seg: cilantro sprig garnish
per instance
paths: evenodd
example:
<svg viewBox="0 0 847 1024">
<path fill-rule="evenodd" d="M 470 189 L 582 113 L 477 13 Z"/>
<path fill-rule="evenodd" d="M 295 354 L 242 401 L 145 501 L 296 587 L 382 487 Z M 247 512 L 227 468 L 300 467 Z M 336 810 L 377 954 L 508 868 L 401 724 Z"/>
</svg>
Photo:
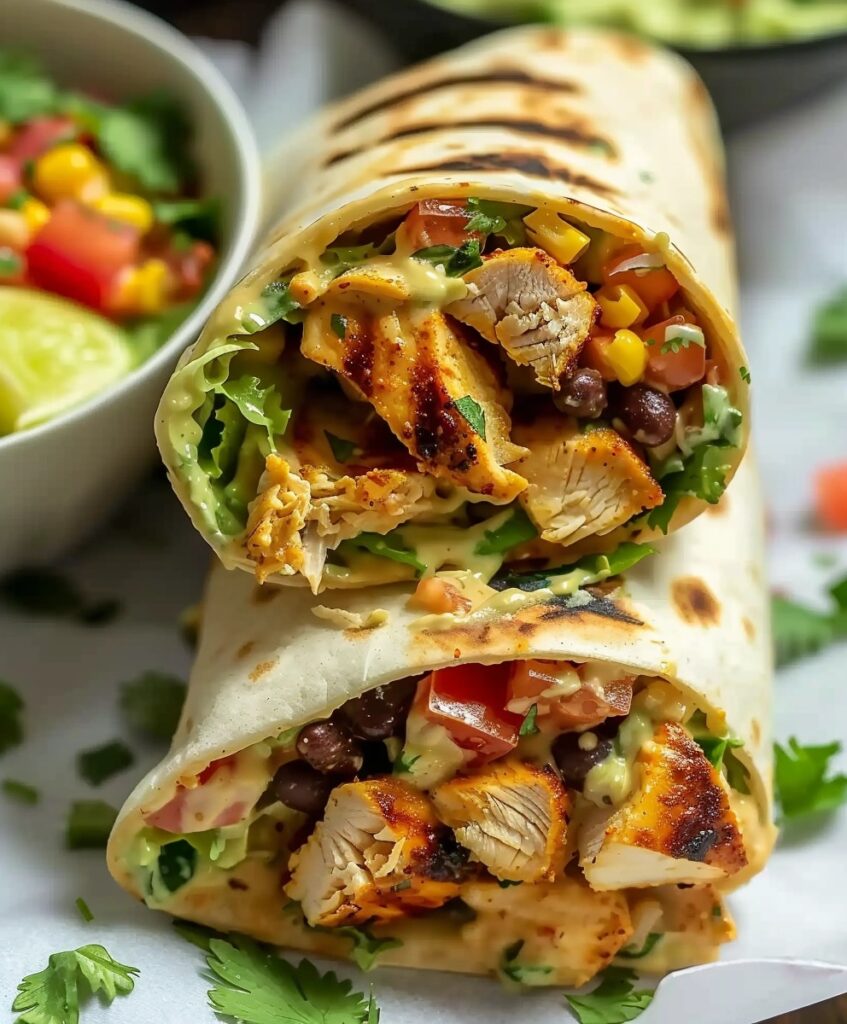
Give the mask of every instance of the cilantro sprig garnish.
<svg viewBox="0 0 847 1024">
<path fill-rule="evenodd" d="M 7 682 L 0 680 L 0 755 L 22 742 L 23 734 L 22 714 L 24 707 L 24 702 L 15 689 Z"/>
<path fill-rule="evenodd" d="M 814 364 L 822 365 L 831 364 L 847 360 L 847 288 L 842 288 L 817 310 L 813 321 L 811 342 L 809 352 L 809 361 Z"/>
<path fill-rule="evenodd" d="M 773 595 L 771 602 L 772 627 L 777 667 L 782 667 L 798 659 L 815 653 L 837 641 L 847 639 L 847 576 L 832 585 L 829 589 L 832 605 L 829 611 L 820 611 L 780 595 Z"/>
<path fill-rule="evenodd" d="M 89 995 L 98 995 L 102 1001 L 110 1005 L 118 995 L 126 995 L 132 992 L 139 969 L 118 963 L 101 944 L 89 944 L 75 950 L 55 953 L 50 956 L 47 967 L 37 973 L 26 976 L 18 986 L 18 993 L 11 1008 L 18 1013 L 17 1024 L 79 1024 L 81 1006 Z"/>
<path fill-rule="evenodd" d="M 518 985 L 527 986 L 546 984 L 544 978 L 552 972 L 552 967 L 548 965 L 520 962 L 520 957 L 525 943 L 522 939 L 514 942 L 504 949 L 499 969 L 501 977 Z"/>
<path fill-rule="evenodd" d="M 14 571 L 0 580 L 0 599 L 15 610 L 24 614 L 67 619 L 86 625 L 97 626 L 110 622 L 120 613 L 121 607 L 118 601 L 112 598 L 89 600 L 69 577 L 55 570 L 36 567 L 27 567 Z"/>
<path fill-rule="evenodd" d="M 590 994 L 578 996 L 569 994 L 565 997 L 571 1009 L 581 1024 L 624 1024 L 637 1018 L 651 1003 L 654 993 L 648 990 L 635 990 L 636 973 L 629 968 L 609 967 L 602 974 L 600 983 Z"/>
<path fill-rule="evenodd" d="M 479 435 L 483 440 L 486 440 L 486 426 L 485 413 L 483 408 L 474 398 L 469 395 L 465 395 L 453 401 L 452 404 L 455 408 L 471 427 L 475 433 Z"/>
<path fill-rule="evenodd" d="M 847 802 L 847 775 L 842 774 L 830 775 L 830 762 L 841 752 L 842 744 L 836 741 L 820 745 L 802 745 L 792 736 L 785 747 L 775 743 L 775 793 L 784 820 L 794 819 L 818 812 L 830 811 Z"/>
<path fill-rule="evenodd" d="M 39 790 L 29 784 L 17 779 L 8 778 L 1 781 L 0 788 L 5 796 L 19 803 L 31 806 L 37 804 L 40 799 L 40 794 Z"/>
<path fill-rule="evenodd" d="M 119 740 L 114 740 L 95 748 L 82 751 L 77 756 L 77 767 L 79 775 L 91 785 L 98 786 L 113 776 L 129 768 L 134 762 L 134 755 L 125 743 Z"/>
<path fill-rule="evenodd" d="M 174 675 L 157 671 L 147 671 L 136 679 L 122 685 L 119 705 L 125 721 L 133 730 L 150 739 L 168 742 L 176 730 L 187 692 L 186 684 Z"/>
<path fill-rule="evenodd" d="M 65 837 L 67 848 L 72 850 L 93 849 L 104 849 L 117 815 L 117 810 L 106 802 L 98 800 L 75 801 L 71 806 L 66 823 Z"/>
<path fill-rule="evenodd" d="M 345 926 L 329 930 L 334 934 L 340 935 L 351 940 L 352 944 L 350 955 L 360 970 L 367 972 L 373 969 L 379 956 L 388 950 L 402 946 L 402 941 L 396 938 L 375 936 L 369 929 L 364 927 Z"/>
</svg>

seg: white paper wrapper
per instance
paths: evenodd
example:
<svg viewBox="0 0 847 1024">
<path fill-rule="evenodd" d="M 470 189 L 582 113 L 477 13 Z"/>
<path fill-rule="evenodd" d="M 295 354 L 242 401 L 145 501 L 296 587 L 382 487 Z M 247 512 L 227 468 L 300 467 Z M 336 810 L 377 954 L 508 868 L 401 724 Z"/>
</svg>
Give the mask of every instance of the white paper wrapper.
<svg viewBox="0 0 847 1024">
<path fill-rule="evenodd" d="M 94 1003 L 84 1011 L 84 1024 L 214 1024 L 216 1017 L 206 1005 L 202 954 L 176 935 L 167 919 L 132 902 L 109 878 L 101 854 L 64 851 L 62 833 L 68 805 L 75 799 L 103 798 L 117 806 L 163 752 L 133 740 L 138 757 L 136 766 L 94 791 L 76 776 L 75 754 L 122 735 L 117 709 L 118 684 L 152 668 L 187 674 L 190 656 L 176 629 L 177 614 L 199 596 L 208 550 L 190 527 L 163 483 L 157 481 L 136 504 L 131 517 L 67 567 L 91 596 L 117 596 L 126 603 L 122 619 L 97 630 L 0 613 L 0 676 L 17 686 L 27 701 L 26 743 L 0 759 L 0 778 L 20 778 L 42 789 L 42 803 L 31 809 L 0 798 L 0 1001 L 4 1021 L 20 978 L 43 967 L 50 953 L 92 942 L 102 942 L 117 959 L 141 969 L 136 991 L 108 1011 Z M 742 320 L 755 385 L 757 446 L 772 507 L 771 569 L 774 583 L 806 599 L 819 598 L 828 579 L 847 571 L 847 542 L 805 534 L 813 465 L 846 455 L 847 370 L 814 374 L 801 367 L 810 310 L 816 301 L 847 279 L 847 213 L 839 148 L 847 131 L 847 88 L 732 141 L 729 157 L 741 254 Z M 650 1024 L 749 1024 L 847 991 L 847 871 L 847 813 L 843 812 L 786 834 L 766 871 L 731 899 L 740 935 L 718 964 L 671 975 L 639 1022 Z M 372 983 L 387 1024 L 512 1024 L 517 1012 L 538 1024 L 559 1024 L 568 1018 L 561 992 L 535 992 L 518 1001 L 489 981 L 394 970 L 363 976 L 341 967 L 364 990 Z M 841 645 L 789 668 L 777 678 L 776 733 L 808 743 L 847 738 L 844 662 L 847 647 Z M 323 10 L 317 0 L 302 0 L 282 16 L 273 38 L 286 40 L 286 19 L 297 19 L 301 67 L 316 72 L 333 57 L 317 47 Z M 273 53 L 265 53 L 259 66 L 274 69 L 276 97 L 297 93 L 295 69 Z M 81 895 L 96 917 L 85 925 L 73 905 Z M 229 47 L 226 64 L 233 81 L 245 81 Z M 815 553 L 836 554 L 836 566 L 825 569 L 815 563 Z M 336 26 L 333 38 L 344 43 L 345 33 Z M 324 96 L 315 86 L 314 103 Z"/>
</svg>

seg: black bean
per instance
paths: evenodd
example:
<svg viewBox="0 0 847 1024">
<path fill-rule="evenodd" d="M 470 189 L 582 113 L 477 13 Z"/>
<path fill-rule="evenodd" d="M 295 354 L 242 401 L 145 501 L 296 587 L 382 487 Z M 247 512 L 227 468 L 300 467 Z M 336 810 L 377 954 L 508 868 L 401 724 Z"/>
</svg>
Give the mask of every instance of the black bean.
<svg viewBox="0 0 847 1024">
<path fill-rule="evenodd" d="M 277 771 L 269 788 L 269 794 L 290 808 L 314 816 L 321 814 L 337 781 L 330 776 L 322 774 L 304 761 L 296 760 L 282 765 Z"/>
<path fill-rule="evenodd" d="M 676 411 L 673 401 L 662 392 L 643 384 L 637 384 L 623 390 L 616 408 L 617 413 L 636 441 L 648 446 L 656 446 L 665 443 L 673 435 L 676 417 Z"/>
<path fill-rule="evenodd" d="M 576 370 L 572 376 L 561 382 L 561 389 L 553 395 L 554 404 L 560 411 L 579 418 L 598 418 L 606 407 L 608 401 L 606 384 L 598 371 L 591 368 L 581 368 Z"/>
<path fill-rule="evenodd" d="M 376 776 L 391 774 L 393 766 L 384 741 L 374 741 L 363 743 L 363 765 L 358 774 L 360 778 L 370 778 Z"/>
<path fill-rule="evenodd" d="M 321 773 L 348 776 L 356 775 L 362 765 L 362 752 L 360 744 L 350 734 L 343 724 L 330 720 L 313 722 L 301 729 L 296 741 L 297 752 L 314 768 Z"/>
<path fill-rule="evenodd" d="M 607 758 L 613 748 L 613 738 L 598 738 L 597 745 L 592 749 L 583 749 L 579 744 L 580 734 L 571 732 L 559 735 L 553 743 L 552 752 L 555 762 L 567 784 L 580 790 L 589 770 Z"/>
<path fill-rule="evenodd" d="M 404 679 L 388 685 L 376 687 L 357 698 L 347 701 L 337 713 L 347 724 L 354 735 L 365 740 L 380 740 L 404 733 L 403 728 L 416 687 L 416 680 Z"/>
</svg>

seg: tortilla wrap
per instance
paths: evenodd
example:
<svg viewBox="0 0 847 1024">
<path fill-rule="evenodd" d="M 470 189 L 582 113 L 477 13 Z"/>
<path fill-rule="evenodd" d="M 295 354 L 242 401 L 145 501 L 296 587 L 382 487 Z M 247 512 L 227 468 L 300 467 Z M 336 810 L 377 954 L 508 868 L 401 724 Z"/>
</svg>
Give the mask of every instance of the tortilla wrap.
<svg viewBox="0 0 847 1024">
<path fill-rule="evenodd" d="M 308 928 L 280 888 L 290 878 L 287 857 L 242 849 L 227 869 L 209 864 L 165 890 L 152 882 L 150 852 L 178 837 L 148 827 L 180 792 L 189 793 L 224 759 L 273 737 L 291 737 L 302 724 L 325 718 L 336 708 L 378 686 L 447 666 L 521 659 L 565 660 L 670 681 L 673 693 L 704 714 L 710 728 L 730 736 L 750 794 L 731 792 L 747 866 L 705 884 L 589 888 L 574 860 L 554 881 L 501 888 L 492 881 L 467 883 L 459 894 L 477 908 L 490 904 L 514 921 L 543 919 L 544 908 L 531 903 L 543 891 L 562 939 L 546 959 L 552 970 L 534 983 L 583 984 L 623 947 L 640 946 L 652 928 L 638 924 L 662 905 L 664 939 L 637 967 L 658 972 L 715 958 L 720 944 L 734 935 L 721 895 L 762 868 L 772 846 L 770 641 L 763 570 L 763 513 L 755 470 L 748 458 L 721 504 L 664 543 L 661 552 L 617 579 L 570 597 L 555 597 L 547 590 L 506 593 L 529 599 L 525 606 L 464 622 L 452 615 L 424 617 L 409 605 L 407 589 L 396 586 L 331 594 L 334 616 L 316 602 L 279 587 L 259 587 L 245 575 L 214 567 L 205 596 L 201 641 L 184 711 L 169 755 L 136 787 L 119 816 L 107 848 L 110 872 L 123 887 L 152 906 L 224 931 L 235 930 L 284 947 L 348 957 L 351 941 L 330 927 Z M 502 948 L 524 935 L 482 913 L 461 928 L 448 918 L 419 912 L 378 925 L 373 931 L 403 943 L 382 953 L 380 962 L 485 974 L 502 968 Z M 209 836 L 236 837 L 237 827 L 183 837 L 200 849 L 209 849 Z M 223 770 L 222 789 L 237 792 Z M 638 757 L 657 746 L 649 741 Z"/>
<path fill-rule="evenodd" d="M 519 548 L 507 557 L 548 556 L 555 565 L 586 552 L 611 551 L 624 540 L 655 538 L 682 526 L 718 500 L 741 459 L 748 435 L 749 373 L 731 314 L 736 295 L 733 250 L 717 124 L 703 85 L 685 61 L 630 38 L 582 31 L 527 29 L 499 34 L 386 80 L 328 111 L 287 152 L 279 177 L 298 182 L 299 199 L 266 237 L 247 274 L 220 305 L 196 344 L 185 353 L 163 396 L 156 420 L 157 439 L 173 485 L 194 524 L 228 567 L 238 566 L 279 582 L 324 588 L 362 586 L 411 576 L 411 565 L 374 556 L 373 539 L 409 523 L 438 521 L 481 500 L 525 510 L 543 542 L 542 550 Z M 582 459 L 605 458 L 592 481 L 548 500 L 543 464 L 584 443 L 563 402 L 576 366 L 593 368 L 609 390 L 604 422 L 613 426 Z M 644 380 L 677 403 L 677 437 L 688 474 L 642 431 L 621 429 L 615 403 L 634 380 Z M 484 231 L 464 220 L 469 246 L 482 245 L 483 268 L 465 273 L 432 255 L 446 246 L 414 247 L 442 230 L 410 228 L 412 214 L 436 201 L 487 214 Z M 589 270 L 609 244 L 614 252 L 637 253 L 629 279 L 636 292 L 668 273 L 681 289 L 647 314 L 600 309 L 601 276 L 616 297 L 621 270 Z M 559 291 L 528 311 L 516 290 L 488 326 L 464 302 L 512 271 Z M 653 362 L 681 359 L 688 353 L 718 390 L 716 409 L 700 408 L 699 384 L 675 384 Z M 387 427 L 379 443 L 352 434 L 370 401 Z M 623 348 L 648 366 L 622 368 L 606 346 L 625 322 Z M 366 559 L 330 558 L 360 533 L 371 538 Z M 520 419 L 530 399 L 546 410 L 547 432 Z M 490 213 L 504 204 L 519 211 L 498 235 Z M 669 313 L 694 322 L 674 326 L 644 327 Z M 340 381 L 344 392 L 311 391 L 320 365 L 319 385 Z M 606 498 L 609 465 L 622 489 Z M 562 255 L 581 236 L 589 246 Z M 406 354 L 395 366 L 393 342 Z M 296 353 L 303 318 L 303 356 Z M 707 473 L 689 462 L 708 460 Z"/>
</svg>

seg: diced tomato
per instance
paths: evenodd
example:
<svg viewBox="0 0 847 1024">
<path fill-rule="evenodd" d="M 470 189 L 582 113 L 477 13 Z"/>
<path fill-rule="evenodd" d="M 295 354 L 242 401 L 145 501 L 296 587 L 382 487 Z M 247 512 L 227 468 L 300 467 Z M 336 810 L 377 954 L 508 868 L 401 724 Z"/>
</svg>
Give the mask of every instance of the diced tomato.
<svg viewBox="0 0 847 1024">
<path fill-rule="evenodd" d="M 48 149 L 60 142 L 75 138 L 78 133 L 75 123 L 68 117 L 57 116 L 34 119 L 22 127 L 9 146 L 7 152 L 21 166 L 30 160 L 35 159 Z"/>
<path fill-rule="evenodd" d="M 482 235 L 478 233 L 467 233 L 466 227 L 471 215 L 466 206 L 445 200 L 429 199 L 418 203 L 410 212 L 404 221 L 403 228 L 410 245 L 415 250 L 440 245 L 461 246 L 470 239 L 481 239 Z"/>
<path fill-rule="evenodd" d="M 38 287 L 62 295 L 99 310 L 108 311 L 114 298 L 117 282 L 122 270 L 137 261 L 139 254 L 139 232 L 133 227 L 113 221 L 68 199 L 56 205 L 49 221 L 36 235 L 27 250 L 30 279 Z"/>
<path fill-rule="evenodd" d="M 679 289 L 679 285 L 670 271 L 665 268 L 650 269 L 645 272 L 634 270 L 617 271 L 620 265 L 631 258 L 644 254 L 644 250 L 638 244 L 625 246 L 618 250 L 603 268 L 603 282 L 615 285 L 627 285 L 633 289 L 651 312 L 674 296 Z"/>
<path fill-rule="evenodd" d="M 666 327 L 694 322 L 690 314 L 678 314 L 661 322 L 641 329 L 640 335 L 647 344 L 648 362 L 645 378 L 650 384 L 672 391 L 688 387 L 702 380 L 706 371 L 706 349 L 700 345 L 692 343 L 675 351 L 663 351 Z"/>
<path fill-rule="evenodd" d="M 606 356 L 606 350 L 613 339 L 611 335 L 605 334 L 592 334 L 585 343 L 580 356 L 580 365 L 597 370 L 606 381 L 616 380 L 615 374 Z"/>
<path fill-rule="evenodd" d="M 233 755 L 212 761 L 209 765 L 198 774 L 197 779 L 199 785 L 202 785 L 210 779 L 220 770 L 225 767 L 234 765 L 236 759 L 234 754 Z"/>
<path fill-rule="evenodd" d="M 628 713 L 631 705 L 634 679 L 626 677 L 606 684 L 599 694 L 593 687 L 585 686 L 573 694 L 560 698 L 550 705 L 550 714 L 558 726 L 563 730 L 584 729 L 598 725 L 610 717 L 618 717 Z"/>
<path fill-rule="evenodd" d="M 560 684 L 564 675 L 573 677 L 575 670 L 573 663 L 541 660 L 523 660 L 512 663 L 508 685 L 508 703 L 515 701 L 538 697 L 545 691 L 553 688 Z"/>
<path fill-rule="evenodd" d="M 20 162 L 7 154 L 0 154 L 0 205 L 5 205 L 10 198 L 22 188 L 22 175 Z"/>
<path fill-rule="evenodd" d="M 214 810 L 221 805 L 221 797 L 227 796 L 220 784 L 226 787 L 231 780 L 218 778 L 212 787 L 202 788 L 219 774 L 222 769 L 235 766 L 236 756 L 232 755 L 213 761 L 197 775 L 195 784 L 190 787 L 178 784 L 176 794 L 166 805 L 145 816 L 149 825 L 171 832 L 193 832 L 235 824 L 243 819 L 251 805 L 239 798 L 230 804 L 223 800 L 224 808 L 212 817 Z"/>
<path fill-rule="evenodd" d="M 435 671 L 419 682 L 415 704 L 428 719 L 445 727 L 459 746 L 476 752 L 478 763 L 504 756 L 515 748 L 523 716 L 504 710 L 508 697 L 509 663 L 493 666 L 473 665 L 457 666 Z"/>
<path fill-rule="evenodd" d="M 817 518 L 824 527 L 832 531 L 847 532 L 847 461 L 820 468 L 815 475 L 815 489 Z"/>
<path fill-rule="evenodd" d="M 164 257 L 173 272 L 176 282 L 175 299 L 179 301 L 191 299 L 199 293 L 204 285 L 208 270 L 215 257 L 215 249 L 208 242 L 197 240 L 186 251 L 169 250 Z"/>
</svg>

